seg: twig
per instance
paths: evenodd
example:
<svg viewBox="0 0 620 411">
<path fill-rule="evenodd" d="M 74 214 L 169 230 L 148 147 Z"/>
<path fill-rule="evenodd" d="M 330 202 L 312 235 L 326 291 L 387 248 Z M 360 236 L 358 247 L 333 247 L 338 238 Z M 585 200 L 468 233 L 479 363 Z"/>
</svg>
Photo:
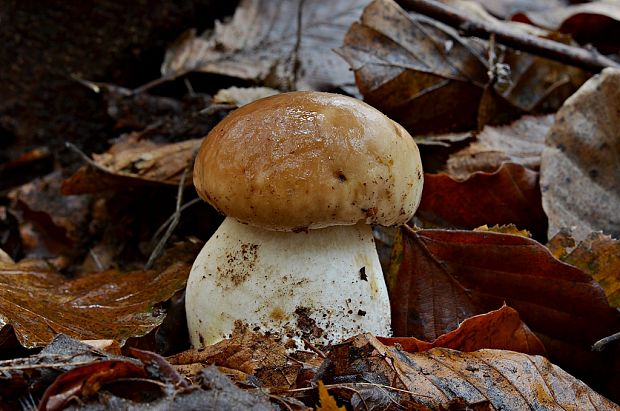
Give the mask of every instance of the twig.
<svg viewBox="0 0 620 411">
<path fill-rule="evenodd" d="M 167 76 L 165 76 L 153 80 L 142 85 L 132 90 L 132 94 L 135 95 L 143 93 L 153 88 L 172 80 L 172 78 Z"/>
<path fill-rule="evenodd" d="M 302 340 L 309 349 L 319 355 L 321 358 L 326 359 L 327 357 L 324 353 L 310 342 L 307 338 L 303 337 L 302 336 Z"/>
<path fill-rule="evenodd" d="M 555 41 L 542 38 L 505 27 L 473 19 L 461 11 L 433 0 L 396 0 L 406 10 L 415 12 L 425 15 L 457 29 L 464 35 L 487 39 L 494 34 L 497 42 L 518 50 L 524 51 L 535 55 L 578 67 L 594 72 L 598 72 L 604 68 L 609 67 L 620 68 L 620 63 L 610 59 L 593 50 L 587 50 L 583 48 L 566 45 Z"/>
<path fill-rule="evenodd" d="M 172 217 L 172 219 L 166 231 L 153 250 L 145 266 L 146 270 L 150 269 L 153 265 L 155 261 L 161 254 L 168 241 L 179 222 L 181 214 L 181 209 L 183 194 L 185 186 L 185 181 L 191 168 L 196 152 L 194 154 L 184 170 L 178 186 L 175 211 Z"/>
<path fill-rule="evenodd" d="M 75 145 L 74 144 L 69 142 L 65 142 L 65 147 L 71 150 L 80 156 L 85 163 L 98 170 L 106 173 L 110 173 L 111 172 L 98 164 L 94 161 L 79 148 Z"/>
<path fill-rule="evenodd" d="M 150 242 L 154 243 L 158 237 L 159 238 L 161 234 L 169 225 L 174 219 L 176 215 L 176 210 L 158 229 Z M 191 206 L 200 202 L 202 200 L 199 198 L 195 198 L 183 204 L 180 208 L 179 213 L 184 211 Z"/>
<path fill-rule="evenodd" d="M 606 347 L 608 345 L 613 342 L 616 342 L 620 340 L 620 332 L 619 332 L 612 335 L 606 337 L 600 340 L 593 344 L 592 349 L 592 351 L 603 351 Z"/>
</svg>

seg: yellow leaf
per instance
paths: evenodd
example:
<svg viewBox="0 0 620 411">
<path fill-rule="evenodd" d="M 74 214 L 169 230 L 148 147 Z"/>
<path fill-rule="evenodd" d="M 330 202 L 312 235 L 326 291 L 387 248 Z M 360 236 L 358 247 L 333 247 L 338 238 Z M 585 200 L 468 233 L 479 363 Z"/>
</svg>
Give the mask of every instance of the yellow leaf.
<svg viewBox="0 0 620 411">
<path fill-rule="evenodd" d="M 500 225 L 502 226 L 496 225 L 489 227 L 486 224 L 474 229 L 474 231 L 487 231 L 508 234 L 516 235 L 528 238 L 531 238 L 531 234 L 526 230 L 518 230 L 514 224 Z"/>
<path fill-rule="evenodd" d="M 346 407 L 339 407 L 334 397 L 331 396 L 322 381 L 319 381 L 319 387 L 318 385 L 319 393 L 319 406 L 315 409 L 318 411 L 346 411 Z"/>
</svg>

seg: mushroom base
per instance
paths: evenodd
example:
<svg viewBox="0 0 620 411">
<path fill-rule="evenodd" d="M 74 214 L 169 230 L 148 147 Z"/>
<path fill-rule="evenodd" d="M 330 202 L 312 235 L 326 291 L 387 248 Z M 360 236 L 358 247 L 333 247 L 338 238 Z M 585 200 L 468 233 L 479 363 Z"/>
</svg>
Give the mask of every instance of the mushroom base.
<svg viewBox="0 0 620 411">
<path fill-rule="evenodd" d="M 278 334 L 299 343 L 304 337 L 317 346 L 335 343 L 363 332 L 369 332 L 375 335 L 391 335 L 390 306 L 387 291 L 370 226 L 363 224 L 352 226 L 336 226 L 296 233 L 270 231 L 242 224 L 227 217 L 199 254 L 192 268 L 188 281 L 186 295 L 186 311 L 191 340 L 194 347 L 210 345 L 231 336 L 236 321 L 240 321 L 253 330 Z"/>
</svg>

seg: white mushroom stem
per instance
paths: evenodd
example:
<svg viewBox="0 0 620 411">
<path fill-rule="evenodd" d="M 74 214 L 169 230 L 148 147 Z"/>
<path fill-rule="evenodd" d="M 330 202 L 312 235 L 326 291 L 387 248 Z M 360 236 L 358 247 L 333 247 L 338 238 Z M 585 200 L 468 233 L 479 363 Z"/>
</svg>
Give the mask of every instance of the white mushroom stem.
<svg viewBox="0 0 620 411">
<path fill-rule="evenodd" d="M 387 291 L 370 226 L 363 224 L 352 226 L 336 226 L 296 233 L 271 231 L 242 224 L 229 216 L 205 245 L 195 261 L 188 281 L 186 295 L 186 308 L 191 341 L 195 347 L 209 345 L 231 336 L 237 320 L 256 331 L 276 333 L 297 342 L 303 337 L 318 345 L 337 342 L 363 332 L 386 336 L 390 334 L 390 307 Z"/>
</svg>

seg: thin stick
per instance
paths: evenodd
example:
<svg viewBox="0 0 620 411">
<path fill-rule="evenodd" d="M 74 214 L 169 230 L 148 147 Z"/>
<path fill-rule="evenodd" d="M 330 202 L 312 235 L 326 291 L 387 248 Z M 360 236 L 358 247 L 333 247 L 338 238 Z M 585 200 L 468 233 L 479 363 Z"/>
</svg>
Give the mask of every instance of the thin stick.
<svg viewBox="0 0 620 411">
<path fill-rule="evenodd" d="M 321 358 L 326 359 L 327 357 L 324 353 L 310 342 L 307 338 L 303 337 L 302 336 L 302 340 L 309 349 L 319 355 Z"/>
<path fill-rule="evenodd" d="M 176 211 L 161 225 L 153 236 L 153 237 L 151 241 L 153 244 L 156 240 L 161 234 L 169 225 L 174 219 L 176 214 Z M 199 198 L 195 198 L 187 202 L 180 207 L 179 212 L 183 212 L 184 211 L 191 206 L 200 202 L 202 200 Z"/>
<path fill-rule="evenodd" d="M 620 340 L 620 332 L 619 332 L 612 335 L 606 337 L 600 340 L 593 344 L 592 349 L 592 351 L 603 351 L 606 347 L 608 345 L 613 342 L 616 342 Z"/>
<path fill-rule="evenodd" d="M 150 269 L 153 265 L 155 261 L 162 253 L 168 241 L 179 222 L 181 214 L 181 207 L 184 189 L 185 187 L 185 182 L 191 168 L 195 154 L 195 152 L 188 164 L 184 170 L 178 186 L 175 211 L 173 215 L 173 218 L 166 231 L 153 250 L 145 266 L 146 270 Z"/>
<path fill-rule="evenodd" d="M 578 67 L 593 72 L 598 72 L 607 67 L 620 68 L 620 63 L 610 59 L 593 50 L 588 50 L 579 47 L 575 47 L 514 30 L 510 28 L 473 19 L 460 10 L 445 5 L 437 1 L 431 0 L 397 0 L 397 3 L 407 10 L 425 15 L 457 29 L 464 35 L 487 39 L 494 34 L 497 42 L 518 50 L 524 51 L 535 55 Z"/>
</svg>

